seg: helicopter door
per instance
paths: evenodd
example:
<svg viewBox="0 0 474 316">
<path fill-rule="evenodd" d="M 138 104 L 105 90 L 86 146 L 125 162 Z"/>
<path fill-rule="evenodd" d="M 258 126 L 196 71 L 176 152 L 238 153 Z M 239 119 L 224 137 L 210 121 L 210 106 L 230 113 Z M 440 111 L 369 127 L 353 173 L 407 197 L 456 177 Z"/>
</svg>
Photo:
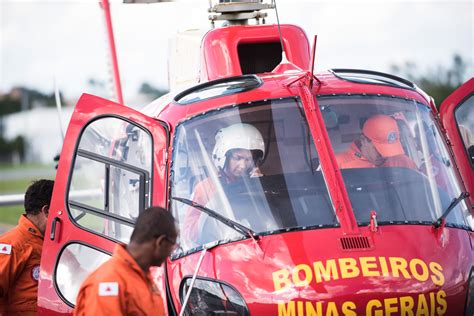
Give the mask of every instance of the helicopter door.
<svg viewBox="0 0 474 316">
<path fill-rule="evenodd" d="M 440 114 L 443 125 L 447 132 L 448 137 L 451 142 L 453 151 L 463 180 L 466 187 L 470 194 L 471 203 L 474 207 L 474 77 L 469 80 L 444 100 L 440 107 Z"/>
<path fill-rule="evenodd" d="M 54 189 L 42 253 L 38 300 L 38 310 L 40 315 L 60 314 L 71 314 L 79 288 L 85 277 L 110 257 L 117 242 L 128 243 L 136 219 L 141 211 L 152 205 L 164 206 L 166 198 L 166 162 L 168 143 L 168 129 L 166 124 L 149 117 L 129 108 L 98 97 L 83 95 L 77 105 L 71 120 L 61 154 Z M 156 269 L 154 279 L 163 280 L 161 269 Z M 156 284 L 164 294 L 166 289 L 163 284 Z"/>
</svg>

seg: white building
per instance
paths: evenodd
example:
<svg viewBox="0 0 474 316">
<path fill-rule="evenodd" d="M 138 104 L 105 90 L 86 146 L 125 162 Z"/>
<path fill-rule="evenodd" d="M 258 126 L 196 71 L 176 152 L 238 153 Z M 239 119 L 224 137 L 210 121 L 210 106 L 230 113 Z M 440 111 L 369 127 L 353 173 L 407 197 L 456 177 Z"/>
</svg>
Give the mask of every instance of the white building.
<svg viewBox="0 0 474 316">
<path fill-rule="evenodd" d="M 4 129 L 4 137 L 9 140 L 21 135 L 25 138 L 26 144 L 25 157 L 26 161 L 31 162 L 52 163 L 55 156 L 60 153 L 63 141 L 60 126 L 58 112 L 56 108 L 35 108 L 31 110 L 15 113 L 4 117 L 3 121 Z M 65 132 L 73 111 L 73 107 L 67 107 L 62 109 L 62 123 L 64 132 Z"/>
</svg>

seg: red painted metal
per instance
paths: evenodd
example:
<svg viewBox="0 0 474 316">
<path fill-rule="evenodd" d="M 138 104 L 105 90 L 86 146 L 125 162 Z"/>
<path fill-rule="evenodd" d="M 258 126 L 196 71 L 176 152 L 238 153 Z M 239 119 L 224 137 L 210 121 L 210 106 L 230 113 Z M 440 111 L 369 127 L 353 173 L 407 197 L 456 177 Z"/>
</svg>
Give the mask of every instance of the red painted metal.
<svg viewBox="0 0 474 316">
<path fill-rule="evenodd" d="M 123 104 L 123 98 L 121 84 L 119 69 L 114 37 L 109 1 L 107 0 L 101 0 L 100 5 L 104 12 L 106 26 L 111 60 L 113 77 L 114 85 L 117 101 L 118 103 Z"/>
<path fill-rule="evenodd" d="M 172 132 L 180 121 L 208 110 L 228 105 L 250 101 L 299 95 L 302 100 L 328 182 L 329 188 L 341 219 L 341 227 L 279 234 L 261 237 L 258 247 L 252 240 L 235 242 L 212 249 L 205 256 L 199 276 L 221 280 L 232 285 L 244 298 L 252 315 L 273 314 L 294 309 L 297 316 L 300 309 L 309 313 L 309 301 L 316 308 L 319 301 L 324 314 L 334 308 L 343 315 L 342 307 L 347 313 L 366 314 L 389 309 L 396 314 L 411 308 L 416 315 L 417 306 L 426 306 L 429 314 L 444 310 L 446 303 L 450 315 L 462 315 L 469 269 L 474 261 L 470 236 L 465 231 L 451 228 L 434 229 L 430 226 L 412 225 L 380 226 L 377 230 L 357 226 L 344 189 L 334 158 L 314 95 L 333 93 L 378 93 L 412 98 L 426 104 L 424 97 L 415 91 L 390 87 L 347 83 L 328 74 L 317 76 L 325 82 L 309 91 L 307 73 L 289 75 L 267 75 L 262 77 L 264 84 L 256 90 L 212 99 L 186 106 L 178 105 L 172 102 L 160 109 L 152 108 L 144 109 L 148 114 L 170 123 Z M 114 243 L 77 227 L 69 221 L 64 199 L 77 139 L 83 126 L 94 117 L 111 113 L 128 118 L 149 129 L 155 137 L 153 204 L 167 205 L 166 167 L 162 149 L 166 141 L 161 127 L 155 120 L 115 103 L 84 94 L 79 102 L 68 130 L 58 170 L 51 215 L 61 217 L 63 226 L 58 241 L 45 241 L 39 296 L 39 310 L 42 315 L 65 315 L 72 311 L 58 297 L 52 282 L 52 276 L 59 251 L 65 242 L 72 239 L 85 241 L 105 250 L 112 251 Z M 200 253 L 195 253 L 173 261 L 169 260 L 167 271 L 173 303 L 179 310 L 179 288 L 182 277 L 192 275 Z M 346 249 L 340 244 L 344 233 L 369 240 L 370 247 L 366 249 Z M 328 275 L 315 275 L 314 264 L 335 265 Z M 403 266 L 397 275 L 383 265 L 390 260 Z M 155 272 L 165 294 L 163 272 L 159 267 Z M 277 290 L 276 285 L 291 283 L 291 288 Z M 288 87 L 284 83 L 299 78 L 298 83 Z M 348 270 L 355 261 L 357 270 Z M 442 266 L 442 270 L 431 267 L 429 264 Z M 425 266 L 429 274 L 426 279 Z M 301 79 L 305 83 L 299 86 Z"/>
<path fill-rule="evenodd" d="M 456 161 L 462 178 L 466 188 L 470 194 L 470 200 L 472 205 L 474 205 L 474 172 L 469 161 L 466 150 L 464 146 L 462 138 L 461 138 L 455 116 L 455 111 L 458 105 L 470 95 L 474 94 L 474 78 L 471 78 L 443 101 L 440 107 L 440 115 L 443 126 L 452 145 L 452 149 L 454 153 L 454 157 Z"/>
<path fill-rule="evenodd" d="M 294 85 L 288 86 L 288 82 L 296 82 L 306 75 L 305 71 L 300 73 L 276 75 L 272 74 L 264 74 L 259 77 L 264 81 L 264 85 L 257 89 L 242 93 L 234 94 L 207 100 L 204 102 L 198 102 L 185 106 L 180 105 L 171 101 L 164 106 L 156 107 L 156 103 L 144 108 L 143 112 L 149 115 L 160 119 L 169 122 L 171 126 L 175 126 L 181 121 L 203 112 L 229 105 L 244 103 L 257 100 L 285 97 L 295 95 L 299 95 L 298 89 Z M 372 85 L 354 83 L 342 80 L 335 77 L 330 73 L 322 73 L 316 76 L 324 83 L 321 85 L 315 85 L 313 93 L 320 95 L 341 94 L 381 94 L 416 100 L 418 102 L 428 105 L 428 101 L 421 94 L 414 90 L 408 89 L 402 89 L 388 86 Z"/>
<path fill-rule="evenodd" d="M 173 139 L 177 125 L 192 117 L 214 109 L 261 100 L 296 96 L 300 98 L 318 153 L 330 196 L 341 225 L 333 228 L 310 229 L 261 236 L 257 241 L 250 239 L 228 243 L 211 249 L 206 253 L 198 275 L 230 284 L 242 295 L 252 315 L 315 315 L 319 309 L 318 315 L 434 315 L 438 314 L 463 315 L 469 274 L 474 262 L 474 234 L 461 229 L 446 227 L 435 229 L 430 225 L 389 225 L 377 226 L 375 211 L 371 215 L 369 227 L 358 226 L 330 141 L 317 100 L 318 95 L 345 94 L 379 94 L 415 100 L 430 107 L 430 98 L 419 89 L 406 89 L 382 85 L 354 83 L 340 79 L 328 72 L 316 75 L 317 84 L 311 87 L 313 74 L 308 72 L 310 60 L 309 44 L 303 31 L 296 26 L 282 25 L 283 42 L 289 61 L 305 71 L 259 74 L 264 83 L 258 88 L 250 91 L 213 98 L 184 106 L 173 102 L 171 96 L 160 104 L 152 103 L 140 113 L 116 103 L 84 94 L 77 105 L 67 132 L 59 164 L 47 232 L 51 230 L 52 220 L 57 217 L 61 219 L 60 229 L 54 242 L 46 238 L 42 259 L 38 302 L 40 315 L 70 315 L 71 309 L 59 297 L 54 287 L 53 276 L 58 254 L 66 242 L 73 240 L 82 241 L 109 252 L 113 250 L 114 242 L 81 229 L 70 220 L 66 203 L 67 189 L 72 170 L 76 146 L 83 128 L 95 117 L 109 115 L 124 117 L 149 130 L 153 137 L 153 205 L 168 206 L 170 160 L 173 145 L 166 142 Z M 237 50 L 239 43 L 279 42 L 277 26 L 259 26 L 235 26 L 214 30 L 208 33 L 203 40 L 201 81 L 205 81 L 241 74 Z M 167 277 L 171 297 L 167 297 L 179 312 L 181 306 L 179 289 L 183 278 L 193 274 L 200 255 L 196 252 L 175 260 L 168 259 L 166 269 L 158 268 L 153 270 L 162 294 L 166 293 L 165 273 Z M 469 86 L 452 95 L 443 106 L 452 110 L 441 116 L 455 148 L 455 141 L 449 129 L 454 121 L 452 114 L 454 108 L 466 94 L 472 92 L 474 80 L 470 80 Z M 164 121 L 169 125 L 170 139 L 162 125 Z"/>
<path fill-rule="evenodd" d="M 310 127 L 312 136 L 314 140 L 316 148 L 319 154 L 322 169 L 325 175 L 325 179 L 333 205 L 341 225 L 344 234 L 357 234 L 359 232 L 350 201 L 333 151 L 329 137 L 327 134 L 324 121 L 316 99 L 314 95 L 308 87 L 310 78 L 314 75 L 308 72 L 308 77 L 304 80 L 300 81 L 299 86 L 300 94 L 302 98 L 303 107 Z"/>
<path fill-rule="evenodd" d="M 278 42 L 280 41 L 277 25 L 261 25 L 259 26 L 238 26 L 216 29 L 208 32 L 203 39 L 202 43 L 201 60 L 201 81 L 205 81 L 238 75 L 242 75 L 238 53 L 238 44 Z M 308 41 L 306 35 L 302 29 L 293 25 L 281 25 L 282 36 L 286 54 L 289 61 L 302 69 L 308 69 L 310 51 Z"/>
<path fill-rule="evenodd" d="M 400 226 L 381 226 L 377 233 L 370 232 L 368 227 L 360 229 L 375 247 L 368 250 L 343 250 L 339 239 L 341 235 L 339 229 L 324 229 L 280 234 L 263 237 L 259 242 L 262 252 L 249 240 L 225 245 L 209 250 L 202 263 L 198 276 L 221 280 L 233 285 L 244 298 L 252 315 L 284 315 L 283 309 L 295 311 L 285 315 L 312 315 L 306 301 L 322 308 L 322 315 L 390 315 L 389 310 L 394 315 L 422 315 L 434 315 L 443 314 L 443 303 L 448 307 L 448 315 L 463 315 L 466 293 L 466 283 L 473 259 L 468 236 L 463 230 L 445 229 L 439 237 L 430 226 Z M 175 304 L 180 307 L 178 288 L 183 277 L 192 275 L 200 253 L 196 253 L 182 259 L 168 262 L 168 275 Z M 321 265 L 335 269 L 319 275 Z M 287 279 L 292 288 L 277 289 Z M 405 267 L 398 272 L 390 260 Z M 438 265 L 442 268 L 434 269 Z"/>
<path fill-rule="evenodd" d="M 38 304 L 40 315 L 70 314 L 72 309 L 63 302 L 56 291 L 52 278 L 60 251 L 69 240 L 80 241 L 111 253 L 115 245 L 112 241 L 93 233 L 87 231 L 74 224 L 70 218 L 66 199 L 69 180 L 73 166 L 73 161 L 77 144 L 84 127 L 97 116 L 111 115 L 128 119 L 148 128 L 153 137 L 154 150 L 153 161 L 153 205 L 166 206 L 166 161 L 165 150 L 168 141 L 166 132 L 156 120 L 134 110 L 111 101 L 90 95 L 83 94 L 77 104 L 70 122 L 62 150 L 57 172 L 47 228 L 47 232 L 51 231 L 52 220 L 57 217 L 61 222 L 61 227 L 53 241 L 45 237 L 41 262 L 41 275 L 38 294 Z M 162 279 L 162 270 L 156 270 L 156 278 Z M 160 290 L 164 293 L 164 285 L 162 281 Z"/>
</svg>

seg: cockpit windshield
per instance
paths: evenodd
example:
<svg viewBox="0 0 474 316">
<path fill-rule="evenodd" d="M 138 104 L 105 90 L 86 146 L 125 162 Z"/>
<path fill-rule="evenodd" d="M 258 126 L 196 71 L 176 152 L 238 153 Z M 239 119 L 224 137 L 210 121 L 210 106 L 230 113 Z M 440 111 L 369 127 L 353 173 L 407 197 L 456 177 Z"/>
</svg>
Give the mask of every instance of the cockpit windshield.
<svg viewBox="0 0 474 316">
<path fill-rule="evenodd" d="M 204 113 L 178 125 L 174 138 L 171 192 L 171 208 L 180 228 L 180 247 L 175 254 L 180 255 L 210 242 L 232 240 L 249 236 L 244 230 L 259 234 L 298 229 L 340 226 L 333 207 L 301 101 L 295 97 L 233 106 Z M 342 174 L 356 218 L 360 225 L 366 225 L 370 220 L 371 211 L 376 211 L 379 223 L 433 224 L 462 192 L 450 157 L 429 109 L 424 105 L 411 100 L 393 97 L 360 95 L 362 96 L 321 96 L 318 101 L 338 164 Z M 446 217 L 447 225 L 472 229 L 472 219 L 467 205 L 463 200 Z M 232 221 L 232 225 L 224 224 L 226 218 Z M 223 217 L 211 216 L 213 212 Z M 243 229 L 234 229 L 238 224 Z"/>
<path fill-rule="evenodd" d="M 412 100 L 383 96 L 351 95 L 353 96 L 324 96 L 317 99 L 326 122 L 327 131 L 352 204 L 356 219 L 360 223 L 368 223 L 372 209 L 376 211 L 379 223 L 431 223 L 440 217 L 450 204 L 461 192 L 452 161 L 428 107 Z M 450 213 L 446 220 L 448 225 L 472 228 L 472 218 L 467 204 L 463 201 Z"/>
<path fill-rule="evenodd" d="M 187 199 L 212 210 L 258 233 L 268 232 L 297 227 L 333 227 L 339 224 L 331 203 L 319 164 L 318 156 L 299 99 L 288 98 L 237 106 L 206 113 L 183 123 L 177 129 L 174 144 L 174 159 L 172 179 L 172 210 L 179 224 L 181 251 L 186 251 L 212 241 L 239 238 L 243 235 L 188 204 L 184 203 L 182 199 Z"/>
</svg>

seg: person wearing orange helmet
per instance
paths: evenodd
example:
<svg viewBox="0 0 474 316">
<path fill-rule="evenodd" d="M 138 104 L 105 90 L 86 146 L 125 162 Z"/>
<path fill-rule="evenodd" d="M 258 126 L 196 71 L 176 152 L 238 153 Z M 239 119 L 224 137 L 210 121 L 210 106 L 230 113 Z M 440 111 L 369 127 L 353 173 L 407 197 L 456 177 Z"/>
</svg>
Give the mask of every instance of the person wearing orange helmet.
<svg viewBox="0 0 474 316">
<path fill-rule="evenodd" d="M 406 168 L 417 169 L 416 165 L 405 153 L 400 141 L 400 134 L 397 122 L 395 119 L 387 115 L 378 114 L 371 117 L 364 123 L 360 140 L 360 153 L 370 162 L 377 167 L 402 167 Z"/>
<path fill-rule="evenodd" d="M 337 153 L 335 155 L 336 160 L 340 169 L 361 168 L 373 168 L 375 167 L 373 163 L 369 161 L 366 157 L 362 155 L 360 148 L 360 143 L 361 145 L 360 139 L 356 141 L 352 142 L 347 150 L 343 152 Z"/>
</svg>

